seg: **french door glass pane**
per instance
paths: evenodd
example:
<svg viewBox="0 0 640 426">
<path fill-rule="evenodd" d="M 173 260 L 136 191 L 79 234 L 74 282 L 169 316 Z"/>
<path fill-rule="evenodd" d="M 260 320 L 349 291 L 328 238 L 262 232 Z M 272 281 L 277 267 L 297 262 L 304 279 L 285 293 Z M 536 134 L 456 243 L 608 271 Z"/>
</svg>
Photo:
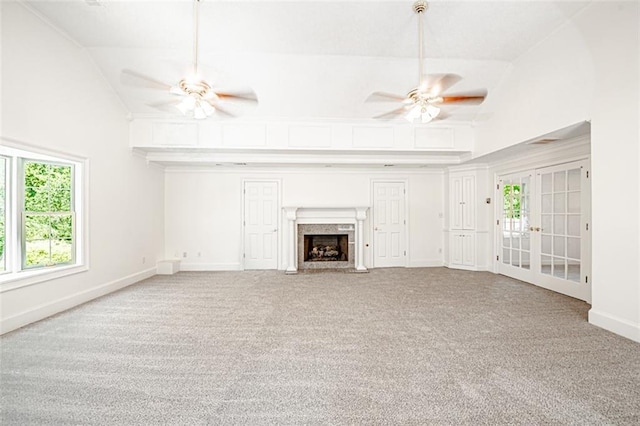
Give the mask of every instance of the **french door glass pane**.
<svg viewBox="0 0 640 426">
<path fill-rule="evenodd" d="M 554 236 L 553 239 L 553 252 L 554 256 L 560 256 L 565 257 L 565 237 L 563 236 Z"/>
<path fill-rule="evenodd" d="M 565 259 L 563 258 L 558 258 L 554 257 L 553 262 L 553 274 L 556 278 L 565 279 L 566 279 L 565 270 Z"/>
<path fill-rule="evenodd" d="M 568 194 L 568 200 L 567 207 L 568 213 L 580 213 L 580 210 L 581 196 L 580 192 L 571 192 L 569 193 Z"/>
<path fill-rule="evenodd" d="M 556 234 L 564 235 L 565 233 L 565 227 L 566 215 L 562 214 L 555 214 L 553 220 L 554 224 L 553 229 L 553 233 Z"/>
<path fill-rule="evenodd" d="M 581 176 L 580 169 L 573 169 L 568 171 L 568 188 L 566 188 L 570 191 L 580 191 L 581 187 Z"/>
<path fill-rule="evenodd" d="M 579 262 L 580 258 L 580 238 L 576 238 L 568 237 L 567 240 L 567 257 L 575 261 Z"/>
<path fill-rule="evenodd" d="M 545 174 L 542 176 L 541 183 L 542 181 L 541 188 L 541 193 L 548 193 L 552 192 L 552 178 L 551 174 Z"/>
<path fill-rule="evenodd" d="M 566 183 L 565 179 L 566 177 L 566 172 L 564 171 L 559 171 L 561 172 L 556 172 L 554 175 L 553 184 L 554 192 L 561 192 L 566 190 Z"/>
<path fill-rule="evenodd" d="M 580 236 L 580 221 L 581 219 L 579 215 L 568 215 L 567 220 L 567 234 L 570 236 Z"/>
<path fill-rule="evenodd" d="M 553 209 L 554 213 L 563 213 L 566 211 L 566 207 L 565 203 L 566 195 L 565 193 L 555 193 L 553 199 L 554 205 Z"/>
<path fill-rule="evenodd" d="M 543 235 L 541 241 L 541 252 L 544 254 L 552 254 L 551 248 L 552 249 L 551 245 L 552 237 L 549 235 Z"/>
<path fill-rule="evenodd" d="M 549 256 L 543 256 L 545 255 L 541 256 L 541 273 L 544 274 L 550 275 L 551 273 L 551 268 L 552 266 L 551 261 L 551 257 Z"/>
<path fill-rule="evenodd" d="M 522 251 L 522 255 L 521 266 L 523 269 L 530 269 L 530 253 L 526 251 Z"/>
</svg>

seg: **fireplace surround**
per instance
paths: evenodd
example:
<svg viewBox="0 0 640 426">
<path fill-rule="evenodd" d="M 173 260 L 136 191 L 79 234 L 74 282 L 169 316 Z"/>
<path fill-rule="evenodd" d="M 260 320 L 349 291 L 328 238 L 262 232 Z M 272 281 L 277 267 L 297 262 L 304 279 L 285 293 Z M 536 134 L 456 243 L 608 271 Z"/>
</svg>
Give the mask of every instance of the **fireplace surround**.
<svg viewBox="0 0 640 426">
<path fill-rule="evenodd" d="M 367 216 L 368 207 L 283 207 L 288 224 L 287 250 L 288 249 L 286 273 L 291 274 L 303 270 L 338 269 L 352 270 L 356 272 L 367 272 L 364 262 L 363 223 Z M 311 241 L 317 241 L 315 253 Z"/>
<path fill-rule="evenodd" d="M 333 269 L 354 268 L 355 262 L 352 248 L 355 244 L 355 226 L 352 224 L 297 224 L 297 262 L 299 270 L 312 269 Z"/>
</svg>

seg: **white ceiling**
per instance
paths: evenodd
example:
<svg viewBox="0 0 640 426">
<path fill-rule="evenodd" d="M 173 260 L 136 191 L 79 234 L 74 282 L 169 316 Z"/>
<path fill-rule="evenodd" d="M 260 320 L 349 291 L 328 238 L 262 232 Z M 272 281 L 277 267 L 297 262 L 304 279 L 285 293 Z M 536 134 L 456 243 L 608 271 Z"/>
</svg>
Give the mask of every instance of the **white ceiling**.
<svg viewBox="0 0 640 426">
<path fill-rule="evenodd" d="M 372 91 L 386 91 L 404 95 L 418 83 L 418 27 L 411 1 L 240 1 L 202 0 L 200 8 L 200 61 L 203 75 L 216 86 L 233 88 L 252 87 L 260 101 L 258 107 L 242 110 L 247 119 L 309 120 L 316 119 L 361 120 L 394 108 L 390 105 L 365 104 L 364 100 Z M 193 27 L 192 0 L 157 1 L 123 0 L 102 0 L 98 6 L 95 0 L 21 0 L 33 10 L 86 49 L 133 117 L 167 114 L 146 104 L 171 99 L 166 92 L 122 84 L 120 77 L 122 69 L 130 69 L 174 85 L 187 71 L 192 60 Z M 513 61 L 560 26 L 589 2 L 570 1 L 443 1 L 432 1 L 425 17 L 425 66 L 428 73 L 456 73 L 464 78 L 447 93 L 486 88 L 491 93 Z M 480 106 L 451 109 L 451 122 L 466 122 L 491 115 L 491 102 Z"/>
</svg>

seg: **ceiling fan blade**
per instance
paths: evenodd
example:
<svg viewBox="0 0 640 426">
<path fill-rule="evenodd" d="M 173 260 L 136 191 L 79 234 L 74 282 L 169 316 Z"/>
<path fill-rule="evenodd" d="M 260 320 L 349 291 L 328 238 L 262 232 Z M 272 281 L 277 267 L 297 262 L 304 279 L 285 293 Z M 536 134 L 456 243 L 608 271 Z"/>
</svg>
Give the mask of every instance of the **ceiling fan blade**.
<svg viewBox="0 0 640 426">
<path fill-rule="evenodd" d="M 462 80 L 462 77 L 456 74 L 429 74 L 424 76 L 421 86 L 421 89 L 435 96 L 439 95 L 455 84 Z"/>
<path fill-rule="evenodd" d="M 437 116 L 432 119 L 434 120 L 444 120 L 451 117 L 451 115 L 441 109 Z"/>
<path fill-rule="evenodd" d="M 230 117 L 236 117 L 236 114 L 233 113 L 223 107 L 221 107 L 218 103 L 213 100 L 206 100 L 206 102 L 210 104 L 216 111 L 218 113 L 225 116 Z"/>
<path fill-rule="evenodd" d="M 406 101 L 406 96 L 399 95 L 385 92 L 374 92 L 364 101 L 367 102 L 402 102 Z"/>
<path fill-rule="evenodd" d="M 148 103 L 146 105 L 159 110 L 172 113 L 177 113 L 178 111 L 177 107 L 183 100 L 175 97 L 174 99 L 156 102 Z"/>
<path fill-rule="evenodd" d="M 126 69 L 122 69 L 120 77 L 120 81 L 124 84 L 130 86 L 134 86 L 146 88 L 164 90 L 168 91 L 171 90 L 172 86 L 168 84 L 132 70 Z"/>
<path fill-rule="evenodd" d="M 479 105 L 485 100 L 487 93 L 486 89 L 482 91 L 475 92 L 473 93 L 459 94 L 443 95 L 441 104 L 471 105 Z"/>
<path fill-rule="evenodd" d="M 237 100 L 242 101 L 253 102 L 257 103 L 258 101 L 257 95 L 253 91 L 249 89 L 243 90 L 222 90 L 214 89 L 213 91 L 218 98 L 223 101 L 232 100 L 230 101 Z"/>
<path fill-rule="evenodd" d="M 392 119 L 404 113 L 407 110 L 404 106 L 373 117 L 375 119 Z"/>
</svg>

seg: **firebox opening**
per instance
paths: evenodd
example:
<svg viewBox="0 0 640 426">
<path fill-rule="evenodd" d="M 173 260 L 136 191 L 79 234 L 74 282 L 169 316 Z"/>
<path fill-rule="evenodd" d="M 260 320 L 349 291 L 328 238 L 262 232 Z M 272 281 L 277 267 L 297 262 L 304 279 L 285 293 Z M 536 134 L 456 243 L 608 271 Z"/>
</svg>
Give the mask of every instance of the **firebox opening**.
<svg viewBox="0 0 640 426">
<path fill-rule="evenodd" d="M 347 234 L 337 234 L 335 235 L 304 235 L 304 261 L 348 261 L 348 253 L 349 247 Z"/>
</svg>

